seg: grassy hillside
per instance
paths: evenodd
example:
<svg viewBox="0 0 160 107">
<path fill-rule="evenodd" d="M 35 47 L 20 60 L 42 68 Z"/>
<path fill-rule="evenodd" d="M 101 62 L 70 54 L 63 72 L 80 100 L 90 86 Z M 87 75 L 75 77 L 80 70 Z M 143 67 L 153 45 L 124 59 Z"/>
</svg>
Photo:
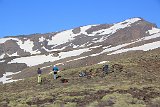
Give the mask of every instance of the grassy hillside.
<svg viewBox="0 0 160 107">
<path fill-rule="evenodd" d="M 0 85 L 0 107 L 160 107 L 160 72 L 159 74 L 160 68 L 160 54 L 146 54 L 148 55 L 137 57 L 132 57 L 109 62 L 110 73 L 105 75 L 102 71 L 102 65 L 95 65 L 84 67 L 72 69 L 67 69 L 62 71 L 57 75 L 61 76 L 57 80 L 53 80 L 52 75 L 50 74 L 43 74 L 43 80 L 42 84 L 37 84 L 37 77 L 30 77 L 20 81 L 2 85 Z M 79 72 L 84 71 L 87 73 L 87 77 L 79 77 Z M 61 83 L 61 78 L 68 79 L 68 83 Z"/>
</svg>

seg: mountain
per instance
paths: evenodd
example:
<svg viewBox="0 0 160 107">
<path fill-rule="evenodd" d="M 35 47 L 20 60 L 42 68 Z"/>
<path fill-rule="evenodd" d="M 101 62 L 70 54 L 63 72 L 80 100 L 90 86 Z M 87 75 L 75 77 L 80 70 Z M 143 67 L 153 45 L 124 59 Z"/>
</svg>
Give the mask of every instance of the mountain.
<svg viewBox="0 0 160 107">
<path fill-rule="evenodd" d="M 43 34 L 22 35 L 13 37 L 0 38 L 0 107 L 160 107 L 160 83 L 159 85 L 160 77 L 160 29 L 156 27 L 156 25 L 146 21 L 141 18 L 132 18 L 121 22 L 113 24 L 104 24 L 83 26 L 68 30 L 58 32 Z M 60 71 L 56 80 L 53 79 L 53 75 L 51 73 L 53 64 L 55 64 L 59 67 Z M 37 83 L 37 68 L 42 68 L 42 84 Z M 103 67 L 106 63 L 109 68 L 107 73 L 103 72 Z M 81 72 L 85 73 L 84 77 L 79 76 Z"/>
<path fill-rule="evenodd" d="M 4 81 L 7 77 L 5 75 L 6 72 L 12 72 L 10 75 L 14 73 L 13 79 L 21 79 L 32 76 L 36 75 L 36 69 L 39 67 L 47 73 L 50 72 L 51 68 L 56 63 L 62 70 L 71 68 L 82 67 L 91 65 L 110 61 L 115 60 L 122 57 L 134 56 L 143 52 L 157 51 L 158 53 L 160 50 L 160 29 L 156 25 L 146 21 L 141 18 L 132 18 L 124 21 L 112 24 L 100 24 L 83 26 L 68 30 L 43 34 L 37 34 L 0 38 L 0 70 L 1 68 L 0 75 L 0 81 Z"/>
</svg>

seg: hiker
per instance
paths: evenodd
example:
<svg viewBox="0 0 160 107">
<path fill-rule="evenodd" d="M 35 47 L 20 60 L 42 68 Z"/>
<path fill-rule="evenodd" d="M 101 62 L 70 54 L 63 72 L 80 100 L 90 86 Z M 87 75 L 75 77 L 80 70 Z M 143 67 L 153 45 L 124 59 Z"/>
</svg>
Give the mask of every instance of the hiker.
<svg viewBox="0 0 160 107">
<path fill-rule="evenodd" d="M 53 71 L 53 78 L 56 79 L 57 77 L 57 73 L 59 70 L 57 66 L 55 65 L 54 64 Z"/>
<path fill-rule="evenodd" d="M 107 73 L 108 75 L 109 67 L 108 65 L 104 65 L 103 67 L 103 71 L 106 75 Z"/>
<path fill-rule="evenodd" d="M 37 71 L 38 77 L 38 83 L 41 84 L 42 82 L 42 80 L 41 76 L 42 72 L 40 68 L 39 67 Z"/>
</svg>

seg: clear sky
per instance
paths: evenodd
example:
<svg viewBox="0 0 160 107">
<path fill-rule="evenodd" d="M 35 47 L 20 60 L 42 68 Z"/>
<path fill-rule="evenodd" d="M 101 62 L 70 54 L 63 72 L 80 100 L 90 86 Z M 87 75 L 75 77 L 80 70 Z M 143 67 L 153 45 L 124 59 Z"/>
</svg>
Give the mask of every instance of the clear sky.
<svg viewBox="0 0 160 107">
<path fill-rule="evenodd" d="M 9 36 L 13 36 L 26 34 L 41 33 L 45 33 L 58 31 L 65 30 L 85 25 L 92 24 L 100 24 L 109 23 L 107 24 L 119 22 L 129 18 L 136 17 L 141 17 L 150 22 L 157 24 L 158 27 L 160 27 L 160 0 L 0 0 L 0 37 Z"/>
</svg>

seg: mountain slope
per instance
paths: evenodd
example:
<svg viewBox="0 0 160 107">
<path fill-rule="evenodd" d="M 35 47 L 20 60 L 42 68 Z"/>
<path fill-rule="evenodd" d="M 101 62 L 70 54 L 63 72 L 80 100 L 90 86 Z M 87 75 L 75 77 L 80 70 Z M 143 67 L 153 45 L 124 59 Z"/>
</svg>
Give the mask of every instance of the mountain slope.
<svg viewBox="0 0 160 107">
<path fill-rule="evenodd" d="M 62 107 L 60 106 L 69 107 L 99 107 L 112 106 L 117 107 L 122 106 L 122 107 L 126 106 L 137 107 L 160 107 L 160 87 L 159 83 L 160 79 L 159 69 L 160 63 L 160 53 L 155 52 L 144 52 L 136 56 L 138 57 L 131 56 L 126 58 L 122 57 L 121 59 L 119 55 L 119 60 L 111 61 L 106 64 L 109 64 L 109 73 L 105 75 L 102 71 L 102 65 L 96 64 L 91 66 L 81 67 L 74 69 L 67 69 L 60 72 L 57 74 L 61 77 L 54 81 L 52 75 L 43 73 L 42 77 L 43 81 L 41 85 L 37 84 L 37 76 L 32 77 L 22 80 L 4 85 L 0 85 L 0 106 L 4 107 L 8 106 L 13 107 Z M 83 71 L 87 73 L 87 77 L 79 77 L 79 72 Z M 63 78 L 69 81 L 66 83 L 62 83 L 61 80 Z"/>
<path fill-rule="evenodd" d="M 155 31 L 159 32 L 160 31 L 154 27 L 156 26 L 152 24 L 147 22 L 142 19 L 138 18 L 132 18 L 134 19 L 129 19 L 122 22 L 111 25 L 90 25 L 77 28 L 60 32 L 55 33 L 43 34 L 32 35 L 24 37 L 11 37 L 0 39 L 1 49 L 1 57 L 2 59 L 5 55 L 12 56 L 20 56 L 37 54 L 42 53 L 47 51 L 48 52 L 60 50 L 67 48 L 83 48 L 100 42 L 109 42 L 109 44 L 118 43 L 123 42 L 123 43 L 131 40 L 135 40 L 148 35 L 147 30 L 152 30 L 149 32 L 153 32 Z"/>
<path fill-rule="evenodd" d="M 147 51 L 157 49 L 159 50 L 160 44 L 160 30 L 153 24 L 148 22 L 141 18 L 132 18 L 118 23 L 112 24 L 108 24 L 92 25 L 84 26 L 69 30 L 58 32 L 43 34 L 35 34 L 26 36 L 8 37 L 0 39 L 0 63 L 2 70 L 0 73 L 1 75 L 7 72 L 8 67 L 12 70 L 9 72 L 14 72 L 23 71 L 19 74 L 17 74 L 17 78 L 22 78 L 34 75 L 37 67 L 41 67 L 45 71 L 48 73 L 53 65 L 54 64 L 59 65 L 61 69 L 91 65 L 104 61 L 109 61 L 113 60 L 121 54 L 126 54 L 124 53 L 135 55 L 137 51 Z M 10 66 L 16 64 L 17 68 Z M 7 64 L 9 66 L 3 66 Z"/>
</svg>

